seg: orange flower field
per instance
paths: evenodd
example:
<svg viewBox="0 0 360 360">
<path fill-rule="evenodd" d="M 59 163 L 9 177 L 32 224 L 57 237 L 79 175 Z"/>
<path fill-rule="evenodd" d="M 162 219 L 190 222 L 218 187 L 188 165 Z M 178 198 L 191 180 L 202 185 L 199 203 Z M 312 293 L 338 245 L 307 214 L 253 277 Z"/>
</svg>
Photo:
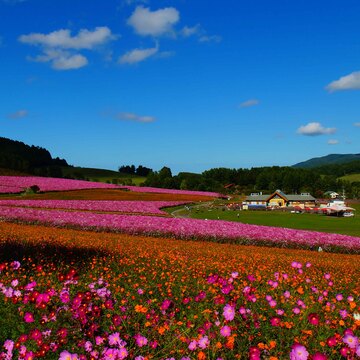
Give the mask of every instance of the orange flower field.
<svg viewBox="0 0 360 360">
<path fill-rule="evenodd" d="M 0 223 L 1 258 L 0 287 L 3 294 L 0 298 L 0 339 L 4 345 L 0 357 L 6 359 L 169 359 L 181 360 L 194 359 L 354 359 L 359 356 L 360 307 L 359 256 L 294 250 L 202 242 L 50 228 L 42 226 Z"/>
</svg>

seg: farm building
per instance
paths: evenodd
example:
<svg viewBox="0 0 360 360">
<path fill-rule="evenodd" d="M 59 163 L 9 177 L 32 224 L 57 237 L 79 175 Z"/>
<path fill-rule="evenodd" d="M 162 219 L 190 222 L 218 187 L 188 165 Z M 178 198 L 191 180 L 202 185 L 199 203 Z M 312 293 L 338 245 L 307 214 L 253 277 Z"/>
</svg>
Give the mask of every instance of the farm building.
<svg viewBox="0 0 360 360">
<path fill-rule="evenodd" d="M 277 190 L 272 194 L 268 195 L 264 195 L 261 193 L 253 193 L 249 196 L 247 196 L 243 204 L 249 206 L 260 206 L 267 207 L 265 206 L 276 207 L 289 207 L 287 206 L 304 208 L 307 207 L 314 207 L 316 200 L 313 196 L 308 193 L 294 194 L 284 194 L 281 190 Z"/>
</svg>

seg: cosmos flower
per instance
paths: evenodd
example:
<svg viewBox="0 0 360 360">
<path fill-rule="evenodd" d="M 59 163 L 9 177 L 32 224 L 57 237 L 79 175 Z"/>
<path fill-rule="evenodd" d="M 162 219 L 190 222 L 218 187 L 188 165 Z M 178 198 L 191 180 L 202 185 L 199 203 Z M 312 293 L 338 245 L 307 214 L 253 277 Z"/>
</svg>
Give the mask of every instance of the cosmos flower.
<svg viewBox="0 0 360 360">
<path fill-rule="evenodd" d="M 309 355 L 308 351 L 306 349 L 303 345 L 297 344 L 296 344 L 292 346 L 292 349 L 290 353 L 290 360 L 307 360 Z"/>
<path fill-rule="evenodd" d="M 234 319 L 235 315 L 235 311 L 234 307 L 228 304 L 224 307 L 223 311 L 223 315 L 224 317 L 227 321 L 232 321 Z"/>
</svg>

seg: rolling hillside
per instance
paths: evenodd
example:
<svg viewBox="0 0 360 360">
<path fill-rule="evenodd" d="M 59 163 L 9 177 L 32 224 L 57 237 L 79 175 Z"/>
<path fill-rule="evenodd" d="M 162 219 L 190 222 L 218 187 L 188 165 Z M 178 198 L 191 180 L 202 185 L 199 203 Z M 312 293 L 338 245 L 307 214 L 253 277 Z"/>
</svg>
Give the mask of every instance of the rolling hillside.
<svg viewBox="0 0 360 360">
<path fill-rule="evenodd" d="M 360 160 L 360 154 L 329 154 L 329 155 L 321 157 L 312 158 L 306 161 L 301 162 L 294 165 L 291 167 L 302 168 L 314 168 L 322 166 L 348 163 L 353 161 Z"/>
<path fill-rule="evenodd" d="M 138 176 L 105 169 L 90 168 L 76 167 L 62 167 L 63 176 L 68 177 L 93 181 L 106 182 L 122 184 L 130 185 L 131 184 L 138 185 L 145 181 L 146 178 Z"/>
</svg>

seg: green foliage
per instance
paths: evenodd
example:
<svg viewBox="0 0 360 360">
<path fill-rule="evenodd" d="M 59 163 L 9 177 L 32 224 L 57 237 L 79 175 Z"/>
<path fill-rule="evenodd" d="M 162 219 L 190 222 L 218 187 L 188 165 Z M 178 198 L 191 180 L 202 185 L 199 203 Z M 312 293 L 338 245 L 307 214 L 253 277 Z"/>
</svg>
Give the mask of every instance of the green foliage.
<svg viewBox="0 0 360 360">
<path fill-rule="evenodd" d="M 43 176 L 62 177 L 61 166 L 68 166 L 66 160 L 57 158 L 53 159 L 49 151 L 38 146 L 30 146 L 18 141 L 0 137 L 0 167 L 30 173 L 36 175 Z"/>
<path fill-rule="evenodd" d="M 149 176 L 147 175 L 152 172 L 152 169 L 140 165 L 136 168 L 135 169 L 135 165 L 124 165 L 119 167 L 119 172 L 126 174 L 142 176 L 143 177 Z"/>
<path fill-rule="evenodd" d="M 25 193 L 26 195 L 35 194 L 40 192 L 40 187 L 37 185 L 33 185 L 31 186 L 26 189 L 25 188 Z"/>
</svg>

